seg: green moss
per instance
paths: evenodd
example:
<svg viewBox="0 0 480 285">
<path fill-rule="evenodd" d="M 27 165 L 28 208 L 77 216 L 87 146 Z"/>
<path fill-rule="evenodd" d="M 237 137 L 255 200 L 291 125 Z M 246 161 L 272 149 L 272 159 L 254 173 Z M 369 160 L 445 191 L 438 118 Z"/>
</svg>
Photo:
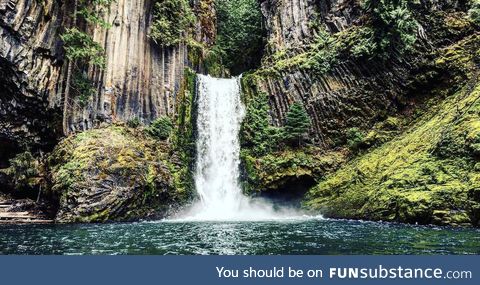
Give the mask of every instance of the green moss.
<svg viewBox="0 0 480 285">
<path fill-rule="evenodd" d="M 320 149 L 313 147 L 306 147 L 301 149 L 289 149 L 275 152 L 262 156 L 254 156 L 248 149 L 244 149 L 241 153 L 242 164 L 246 175 L 244 183 L 244 188 L 247 193 L 275 190 L 281 188 L 287 183 L 303 177 L 308 177 L 314 180 L 318 180 L 324 176 L 327 172 L 337 168 L 345 159 L 344 155 L 339 152 L 322 153 Z"/>
<path fill-rule="evenodd" d="M 189 201 L 194 195 L 193 168 L 195 153 L 195 140 L 194 140 L 196 109 L 194 98 L 196 90 L 196 73 L 189 68 L 185 68 L 184 81 L 183 80 L 177 99 L 177 109 L 176 113 L 177 115 L 174 133 L 173 146 L 172 144 L 173 155 L 175 159 L 166 161 L 167 165 L 173 174 L 173 179 L 178 197 L 183 201 Z"/>
<path fill-rule="evenodd" d="M 472 149 L 469 138 L 476 138 L 476 127 L 480 112 L 480 84 L 472 89 L 468 86 L 423 115 L 419 120 L 400 136 L 367 153 L 356 158 L 328 177 L 309 192 L 304 204 L 306 208 L 319 210 L 328 216 L 409 222 L 462 225 L 468 222 L 473 223 L 477 214 L 473 209 L 476 203 L 468 198 L 469 193 L 480 187 L 479 172 L 473 171 L 477 158 L 468 152 Z M 440 150 L 445 144 L 448 150 Z M 449 140 L 444 140 L 447 135 Z"/>
<path fill-rule="evenodd" d="M 60 209 L 57 218 L 62 222 L 92 222 L 119 221 L 142 218 L 162 212 L 172 205 L 182 204 L 186 202 L 183 188 L 179 189 L 173 178 L 182 168 L 182 164 L 176 157 L 169 144 L 157 141 L 145 135 L 143 129 L 131 129 L 121 125 L 114 125 L 106 128 L 90 130 L 68 137 L 59 144 L 49 157 L 48 162 L 50 168 L 52 185 L 51 194 L 59 198 L 60 202 Z"/>
</svg>

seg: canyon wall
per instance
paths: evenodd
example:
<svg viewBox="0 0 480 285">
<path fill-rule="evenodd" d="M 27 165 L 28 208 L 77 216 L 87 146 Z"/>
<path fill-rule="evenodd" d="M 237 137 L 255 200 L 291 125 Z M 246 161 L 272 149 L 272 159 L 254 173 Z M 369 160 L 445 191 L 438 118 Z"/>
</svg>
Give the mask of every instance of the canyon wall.
<svg viewBox="0 0 480 285">
<path fill-rule="evenodd" d="M 70 25 L 72 4 L 68 1 L 0 0 L 0 7 L 0 125 L 0 142 L 4 149 L 14 149 L 23 145 L 36 146 L 53 145 L 61 135 L 61 128 L 63 97 L 65 86 L 66 63 L 60 34 Z M 78 131 L 87 129 L 117 120 L 126 121 L 137 118 L 142 122 L 147 123 L 162 115 L 172 116 L 175 111 L 175 98 L 180 86 L 187 57 L 187 49 L 186 44 L 168 48 L 161 48 L 148 38 L 153 0 L 132 1 L 116 0 L 111 6 L 105 20 L 111 24 L 111 28 L 90 27 L 86 29 L 106 51 L 106 68 L 102 70 L 90 66 L 86 72 L 98 91 L 81 105 L 76 98 L 71 98 L 69 103 L 68 122 L 70 131 Z"/>
<path fill-rule="evenodd" d="M 58 37 L 62 25 L 64 14 L 64 5 L 59 1 L 45 1 L 45 5 L 39 5 L 38 1 L 18 0 L 0 0 L 0 7 L 0 164 L 2 165 L 21 148 L 28 144 L 43 147 L 51 146 L 60 134 L 56 125 L 60 113 L 59 106 L 62 90 L 58 83 L 61 81 L 63 60 L 62 49 Z"/>
<path fill-rule="evenodd" d="M 429 54 L 457 40 L 466 34 L 472 33 L 472 29 L 461 28 L 452 34 L 444 31 L 439 32 L 443 27 L 447 32 L 452 27 L 447 27 L 449 18 L 458 13 L 465 15 L 465 1 L 421 1 L 415 6 L 414 15 L 418 23 L 416 55 L 404 56 L 394 54 L 386 61 L 378 59 L 368 60 L 349 57 L 340 58 L 327 72 L 316 72 L 294 64 L 284 66 L 273 73 L 262 73 L 258 81 L 259 89 L 269 95 L 272 123 L 281 127 L 285 122 L 285 116 L 291 104 L 296 101 L 302 102 L 310 116 L 312 123 L 310 136 L 317 145 L 330 147 L 343 143 L 345 130 L 352 127 L 367 128 L 380 119 L 397 111 L 406 94 L 416 87 L 416 76 L 422 73 Z M 288 60 L 302 55 L 311 50 L 320 29 L 331 35 L 343 32 L 347 35 L 353 35 L 356 29 L 365 25 L 369 20 L 361 8 L 359 1 L 343 0 L 316 1 L 306 0 L 293 1 L 277 0 L 263 0 L 261 4 L 268 32 L 267 54 L 263 63 L 263 69 L 268 69 L 279 63 L 275 56 L 282 55 L 280 59 Z M 452 38 L 450 42 L 445 40 L 446 35 Z"/>
<path fill-rule="evenodd" d="M 174 47 L 162 48 L 148 38 L 149 29 L 152 20 L 151 14 L 154 1 L 148 0 L 133 1 L 123 0 L 116 0 L 111 6 L 105 21 L 111 24 L 111 28 L 107 29 L 96 27 L 90 31 L 96 41 L 105 48 L 107 64 L 104 70 L 89 68 L 89 77 L 95 81 L 98 91 L 85 106 L 73 105 L 73 111 L 69 119 L 71 131 L 85 130 L 97 126 L 103 122 L 109 122 L 117 120 L 126 121 L 133 119 L 138 119 L 142 122 L 147 123 L 162 115 L 172 116 L 175 109 L 175 98 L 182 78 L 187 56 L 186 45 L 180 44 Z"/>
</svg>

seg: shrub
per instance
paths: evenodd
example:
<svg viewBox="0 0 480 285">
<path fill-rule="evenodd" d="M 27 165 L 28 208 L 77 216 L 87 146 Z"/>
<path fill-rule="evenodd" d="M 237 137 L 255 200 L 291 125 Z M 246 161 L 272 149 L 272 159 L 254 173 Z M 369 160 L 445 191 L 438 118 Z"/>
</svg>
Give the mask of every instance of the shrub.
<svg viewBox="0 0 480 285">
<path fill-rule="evenodd" d="M 412 49 L 416 39 L 416 33 L 418 25 L 410 10 L 408 0 L 366 0 L 363 4 L 365 10 L 371 14 L 375 33 L 375 38 L 381 51 L 387 56 L 389 55 L 389 51 L 396 50 L 400 52 L 404 52 Z"/>
<path fill-rule="evenodd" d="M 347 145 L 350 150 L 354 152 L 358 151 L 361 147 L 365 139 L 365 137 L 364 133 L 359 130 L 358 128 L 354 127 L 349 129 L 348 128 L 346 135 L 347 141 Z"/>
<path fill-rule="evenodd" d="M 151 125 L 146 129 L 147 133 L 153 137 L 161 140 L 165 140 L 168 139 L 173 129 L 173 124 L 170 118 L 166 116 L 162 116 L 151 123 Z"/>
<path fill-rule="evenodd" d="M 151 39 L 161 46 L 173 46 L 179 43 L 186 38 L 188 31 L 193 25 L 195 21 L 195 16 L 192 11 L 187 0 L 157 0 L 154 5 L 153 14 L 153 21 L 149 35 Z"/>
<path fill-rule="evenodd" d="M 16 189 L 29 188 L 35 184 L 34 178 L 38 177 L 40 175 L 39 170 L 39 163 L 33 156 L 30 152 L 26 151 L 17 155 L 13 158 L 9 160 L 10 166 L 7 172 L 12 178 Z"/>
<path fill-rule="evenodd" d="M 304 65 L 305 68 L 311 68 L 316 71 L 321 73 L 325 73 L 329 71 L 333 65 L 337 62 L 339 52 L 337 47 L 335 43 L 335 38 L 323 29 L 319 29 L 316 39 L 315 43 L 313 44 L 311 53 L 308 59 Z"/>
<path fill-rule="evenodd" d="M 136 128 L 140 126 L 140 122 L 139 118 L 135 117 L 136 118 L 129 119 L 126 123 L 128 127 L 132 128 Z"/>
</svg>

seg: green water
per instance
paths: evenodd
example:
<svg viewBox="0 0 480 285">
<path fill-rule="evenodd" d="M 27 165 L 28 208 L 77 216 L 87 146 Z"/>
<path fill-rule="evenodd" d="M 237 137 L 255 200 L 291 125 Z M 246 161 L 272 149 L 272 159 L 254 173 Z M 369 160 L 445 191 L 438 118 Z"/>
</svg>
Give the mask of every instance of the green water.
<svg viewBox="0 0 480 285">
<path fill-rule="evenodd" d="M 154 254 L 162 255 L 167 254 L 480 254 L 480 229 L 458 229 L 369 222 L 312 219 L 300 220 L 250 222 L 146 222 L 119 224 L 77 225 L 30 225 L 0 226 L 0 253 L 5 254 Z"/>
</svg>

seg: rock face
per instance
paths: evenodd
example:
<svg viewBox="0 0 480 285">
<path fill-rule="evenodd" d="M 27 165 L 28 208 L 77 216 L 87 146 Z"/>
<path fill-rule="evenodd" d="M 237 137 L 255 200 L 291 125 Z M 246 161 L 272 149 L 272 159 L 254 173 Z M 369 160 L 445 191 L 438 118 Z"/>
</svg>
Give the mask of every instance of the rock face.
<svg viewBox="0 0 480 285">
<path fill-rule="evenodd" d="M 266 19 L 266 27 L 269 32 L 268 39 L 268 52 L 274 52 L 282 50 L 290 50 L 293 52 L 305 51 L 306 45 L 310 44 L 317 34 L 314 25 L 323 24 L 328 31 L 332 33 L 341 31 L 352 25 L 360 16 L 358 6 L 354 1 L 348 0 L 330 0 L 326 1 L 312 0 L 286 1 L 287 0 L 262 0 L 261 3 L 262 12 Z"/>
<path fill-rule="evenodd" d="M 288 147 L 265 154 L 255 152 L 255 148 L 247 144 L 243 152 L 243 159 L 246 188 L 260 191 L 268 196 L 287 195 L 313 184 L 302 199 L 305 208 L 329 217 L 459 226 L 479 226 L 479 194 L 478 118 L 479 30 L 478 23 L 468 17 L 469 1 L 420 1 L 409 6 L 411 17 L 415 19 L 415 43 L 407 53 L 395 46 L 382 59 L 380 48 L 366 56 L 356 56 L 351 47 L 361 43 L 361 33 L 376 32 L 371 13 L 361 9 L 359 1 L 287 1 L 265 0 L 261 3 L 268 31 L 267 53 L 260 69 L 244 76 L 244 88 L 248 105 L 252 96 L 268 96 L 270 122 L 275 126 L 283 126 L 290 106 L 293 102 L 301 102 L 310 116 L 312 126 L 309 134 L 314 146 L 304 147 Z M 305 149 L 319 149 L 317 155 L 309 154 L 305 158 Z M 339 53 L 330 53 L 333 48 L 343 50 Z M 368 43 L 360 47 L 368 49 Z M 276 139 L 274 131 L 270 138 Z"/>
<path fill-rule="evenodd" d="M 9 160 L 22 151 L 29 150 L 35 155 L 52 150 L 62 136 L 61 124 L 67 68 L 61 36 L 66 27 L 70 27 L 73 1 L 47 0 L 43 1 L 21 0 L 0 0 L 0 190 L 6 190 L 12 183 L 11 178 L 2 171 L 10 166 Z M 102 70 L 91 66 L 81 67 L 97 91 L 80 104 L 80 99 L 71 95 L 67 115 L 69 131 L 76 133 L 134 119 L 146 124 L 161 116 L 175 117 L 183 98 L 177 98 L 178 93 L 185 92 L 184 73 L 187 62 L 187 48 L 186 41 L 173 47 L 163 48 L 152 41 L 148 36 L 151 24 L 154 0 L 115 0 L 103 19 L 112 26 L 107 28 L 79 25 L 104 48 L 106 53 L 106 68 Z M 155 147 L 127 134 L 112 133 L 113 142 L 101 132 L 84 134 L 95 136 L 92 140 L 82 137 L 68 138 L 55 148 L 51 163 L 53 196 L 59 199 L 58 222 L 120 221 L 151 216 L 156 211 L 162 212 L 177 180 L 170 171 L 174 167 L 170 161 L 161 162 L 156 160 L 165 155 Z M 215 38 L 215 18 L 211 0 L 204 6 L 202 0 L 195 3 L 202 15 L 195 31 L 197 39 L 211 46 Z M 83 157 L 77 148 L 90 153 L 92 161 Z M 112 161 L 103 151 L 108 152 L 118 160 Z M 81 181 L 74 178 L 86 178 Z"/>
<path fill-rule="evenodd" d="M 61 90 L 57 84 L 62 78 L 62 50 L 57 37 L 62 23 L 64 6 L 58 1 L 45 1 L 45 5 L 40 5 L 38 1 L 13 1 L 1 0 L 0 5 L 0 161 L 0 165 L 5 163 L 8 158 L 24 145 L 40 146 L 44 147 L 55 143 L 58 134 L 56 126 L 56 117 L 59 113 L 58 100 Z"/>
<path fill-rule="evenodd" d="M 259 90 L 270 95 L 271 116 L 274 124 L 281 127 L 285 121 L 285 115 L 290 105 L 295 101 L 302 102 L 312 120 L 311 136 L 319 146 L 331 147 L 344 142 L 345 131 L 352 127 L 367 128 L 387 114 L 397 111 L 408 92 L 412 90 L 415 79 L 419 72 L 424 72 L 424 60 L 431 53 L 447 44 L 445 37 L 455 40 L 474 31 L 466 28 L 458 30 L 450 34 L 449 17 L 461 13 L 466 16 L 465 5 L 457 1 L 422 1 L 422 4 L 415 6 L 415 17 L 419 24 L 417 34 L 418 39 L 417 44 L 422 52 L 421 56 L 405 57 L 394 55 L 388 61 L 359 59 L 344 57 L 335 62 L 327 72 L 317 72 L 301 67 L 301 64 L 285 66 L 272 73 L 262 74 L 258 80 Z M 305 54 L 315 41 L 319 28 L 331 35 L 340 32 L 352 35 L 355 29 L 364 25 L 367 20 L 357 1 L 310 1 L 306 0 L 288 1 L 267 0 L 262 2 L 262 10 L 265 16 L 268 35 L 267 55 L 262 66 L 267 69 L 276 64 L 280 56 L 285 59 L 312 55 Z"/>
<path fill-rule="evenodd" d="M 95 222 L 136 220 L 164 214 L 178 196 L 174 186 L 171 162 L 172 158 L 168 157 L 168 146 L 163 143 L 154 141 L 146 136 L 141 132 L 118 126 L 86 131 L 63 140 L 55 149 L 49 159 L 52 179 L 52 195 L 58 199 L 59 209 L 55 219 L 59 222 Z"/>
<path fill-rule="evenodd" d="M 153 1 L 134 1 L 118 0 L 113 3 L 106 18 L 107 22 L 112 24 L 112 28 L 89 27 L 88 31 L 106 50 L 107 68 L 102 70 L 89 67 L 88 74 L 98 91 L 81 106 L 73 99 L 70 106 L 68 118 L 71 131 L 85 130 L 99 125 L 103 122 L 110 123 L 117 120 L 124 121 L 135 118 L 147 123 L 162 115 L 173 115 L 175 111 L 175 99 L 181 83 L 187 56 L 187 49 L 185 44 L 170 48 L 162 48 L 151 41 L 148 37 Z M 68 25 L 71 5 L 60 1 L 50 0 L 45 1 L 1 0 L 0 5 L 0 68 L 1 80 L 0 113 L 1 119 L 0 140 L 6 144 L 19 144 L 19 140 L 33 141 L 45 143 L 58 137 L 58 123 L 61 119 L 60 107 L 63 103 L 64 82 L 66 69 L 60 36 L 63 30 L 62 26 Z"/>
<path fill-rule="evenodd" d="M 466 82 L 466 86 L 443 100 L 439 100 L 437 94 L 422 115 L 401 134 L 390 141 L 350 161 L 309 191 L 305 204 L 307 208 L 318 210 L 328 217 L 363 219 L 429 224 L 461 226 L 480 226 L 480 156 L 478 156 L 480 148 L 480 86 L 478 82 L 478 56 L 475 55 L 480 47 L 480 35 L 468 38 L 445 50 L 444 57 L 437 59 L 439 63 L 448 65 L 452 71 L 455 66 L 471 72 Z"/>
<path fill-rule="evenodd" d="M 107 30 L 97 26 L 91 31 L 95 40 L 101 44 L 106 50 L 107 65 L 105 70 L 89 69 L 90 78 L 94 80 L 98 90 L 97 94 L 91 98 L 85 107 L 78 106 L 74 107 L 70 119 L 70 127 L 72 131 L 84 130 L 97 126 L 102 122 L 109 122 L 117 120 L 126 121 L 136 118 L 143 122 L 148 123 L 158 117 L 164 115 L 174 115 L 176 95 L 180 87 L 187 58 L 187 46 L 183 44 L 170 48 L 162 48 L 148 38 L 149 29 L 152 19 L 151 14 L 154 1 L 150 0 L 131 1 L 125 0 L 116 0 L 111 6 L 105 20 L 113 26 Z"/>
</svg>

